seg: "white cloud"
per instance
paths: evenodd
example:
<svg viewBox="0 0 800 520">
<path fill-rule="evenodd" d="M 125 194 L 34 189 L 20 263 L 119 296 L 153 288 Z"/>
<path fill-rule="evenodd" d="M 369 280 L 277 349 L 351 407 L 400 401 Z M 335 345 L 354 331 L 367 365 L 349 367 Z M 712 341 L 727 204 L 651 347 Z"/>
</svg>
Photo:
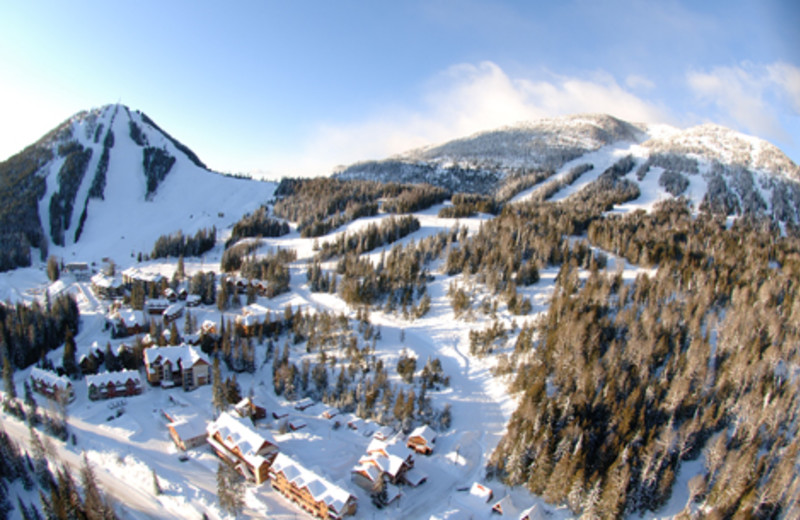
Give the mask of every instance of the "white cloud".
<svg viewBox="0 0 800 520">
<path fill-rule="evenodd" d="M 747 63 L 732 67 L 715 67 L 707 72 L 691 71 L 687 76 L 688 85 L 699 99 L 716 107 L 719 117 L 724 123 L 750 132 L 763 137 L 785 141 L 791 141 L 791 135 L 785 128 L 781 119 L 787 99 L 792 111 L 800 115 L 800 69 L 790 64 L 780 63 L 765 66 Z"/>
<path fill-rule="evenodd" d="M 427 144 L 434 144 L 473 133 L 523 121 L 568 114 L 592 112 L 606 113 L 631 121 L 656 122 L 670 122 L 673 118 L 661 107 L 638 97 L 618 84 L 611 75 L 599 72 L 586 79 L 542 73 L 538 78 L 512 77 L 491 61 L 477 64 L 461 64 L 452 66 L 430 81 L 420 102 L 420 108 L 393 108 L 371 114 L 358 122 L 342 124 L 331 123 L 320 125 L 305 147 L 304 159 L 285 160 L 286 169 L 276 168 L 287 173 L 325 174 L 336 164 L 347 164 L 361 159 L 381 158 Z M 645 86 L 652 84 L 646 78 L 639 78 L 638 85 Z"/>
</svg>

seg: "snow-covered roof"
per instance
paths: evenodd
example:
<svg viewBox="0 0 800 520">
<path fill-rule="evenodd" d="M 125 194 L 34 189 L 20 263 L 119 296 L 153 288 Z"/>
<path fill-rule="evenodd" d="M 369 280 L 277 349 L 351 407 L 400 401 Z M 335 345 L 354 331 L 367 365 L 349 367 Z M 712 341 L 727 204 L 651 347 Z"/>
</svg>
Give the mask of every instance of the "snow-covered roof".
<svg viewBox="0 0 800 520">
<path fill-rule="evenodd" d="M 259 317 L 263 319 L 269 312 L 269 309 L 261 305 L 253 303 L 242 308 L 242 314 L 245 316 L 254 316 Z"/>
<path fill-rule="evenodd" d="M 132 380 L 136 384 L 141 384 L 141 377 L 138 371 L 132 370 L 123 370 L 116 372 L 105 372 L 93 375 L 87 375 L 85 378 L 87 386 L 91 386 L 93 385 L 97 387 L 106 386 L 110 383 L 117 385 L 122 385 L 126 384 L 128 380 Z"/>
<path fill-rule="evenodd" d="M 144 355 L 146 363 L 150 365 L 161 359 L 161 363 L 169 362 L 174 364 L 180 361 L 183 368 L 188 368 L 200 361 L 209 364 L 208 360 L 201 354 L 197 348 L 185 344 L 178 346 L 152 347 L 144 349 Z"/>
<path fill-rule="evenodd" d="M 294 403 L 294 408 L 298 410 L 304 410 L 315 404 L 313 400 L 307 397 L 306 397 Z"/>
<path fill-rule="evenodd" d="M 136 267 L 132 267 L 127 269 L 122 272 L 123 276 L 136 280 L 139 280 L 145 282 L 159 282 L 166 277 L 160 273 L 148 272 Z"/>
<path fill-rule="evenodd" d="M 489 488 L 477 482 L 474 482 L 471 487 L 469 491 L 471 495 L 481 498 L 484 502 L 488 502 L 492 496 L 492 490 Z"/>
<path fill-rule="evenodd" d="M 186 298 L 186 302 L 189 303 L 199 302 L 201 301 L 201 297 L 199 295 L 195 294 L 188 294 Z"/>
<path fill-rule="evenodd" d="M 33 367 L 31 370 L 30 377 L 39 381 L 40 381 L 50 387 L 57 388 L 66 388 L 72 385 L 67 377 L 58 375 L 52 372 L 41 369 L 37 367 Z"/>
<path fill-rule="evenodd" d="M 409 438 L 415 437 L 419 437 L 424 440 L 428 445 L 434 442 L 436 438 L 436 432 L 427 425 L 423 425 L 413 430 L 409 436 Z"/>
<path fill-rule="evenodd" d="M 110 289 L 112 288 L 117 289 L 123 286 L 122 278 L 117 275 L 113 276 L 109 276 L 104 273 L 100 272 L 91 277 L 91 283 L 98 287 Z"/>
<path fill-rule="evenodd" d="M 373 436 L 375 439 L 384 440 L 388 439 L 394 432 L 392 428 L 388 426 L 383 426 L 376 431 Z"/>
<path fill-rule="evenodd" d="M 375 482 L 377 481 L 381 474 L 381 472 L 379 468 L 373 464 L 365 463 L 358 463 L 352 470 L 353 473 L 363 473 L 370 481 Z"/>
<path fill-rule="evenodd" d="M 184 307 L 183 304 L 179 303 L 175 303 L 170 305 L 165 309 L 164 314 L 168 316 L 178 314 L 182 312 Z"/>
<path fill-rule="evenodd" d="M 492 509 L 493 511 L 505 516 L 513 517 L 516 516 L 517 509 L 514 505 L 512 500 L 511 495 L 507 495 L 493 504 Z"/>
<path fill-rule="evenodd" d="M 405 473 L 404 478 L 411 486 L 417 486 L 428 479 L 427 475 L 417 468 L 415 467 L 410 469 Z"/>
<path fill-rule="evenodd" d="M 185 440 L 200 437 L 206 435 L 206 422 L 198 417 L 193 417 L 189 418 L 181 418 L 169 424 L 170 427 L 174 429 L 176 433 L 181 439 Z"/>
<path fill-rule="evenodd" d="M 358 462 L 363 465 L 371 464 L 375 466 L 384 473 L 391 475 L 392 479 L 396 477 L 403 466 L 404 462 L 405 462 L 403 458 L 391 454 L 387 456 L 379 453 L 365 455 Z"/>
<path fill-rule="evenodd" d="M 128 307 L 118 309 L 117 316 L 126 326 L 130 327 L 137 324 L 143 326 L 147 324 L 147 322 L 143 311 L 136 310 Z"/>
<path fill-rule="evenodd" d="M 261 433 L 255 432 L 246 422 L 225 411 L 213 422 L 208 424 L 206 430 L 210 438 L 218 433 L 230 448 L 237 447 L 242 454 L 243 458 L 255 467 L 260 466 L 266 459 L 262 456 L 277 448 L 271 448 L 265 452 L 262 448 L 266 442 L 274 447 L 278 446 L 275 440 L 268 432 Z"/>
<path fill-rule="evenodd" d="M 324 502 L 337 513 L 342 512 L 347 503 L 352 497 L 349 492 L 318 475 L 282 453 L 279 453 L 273 462 L 272 469 L 275 473 L 283 473 L 284 477 L 299 488 L 305 487 L 311 494 L 315 501 L 320 501 Z"/>
<path fill-rule="evenodd" d="M 546 516 L 539 504 L 534 504 L 534 505 L 525 510 L 520 513 L 519 518 L 521 520 L 545 520 Z"/>
</svg>

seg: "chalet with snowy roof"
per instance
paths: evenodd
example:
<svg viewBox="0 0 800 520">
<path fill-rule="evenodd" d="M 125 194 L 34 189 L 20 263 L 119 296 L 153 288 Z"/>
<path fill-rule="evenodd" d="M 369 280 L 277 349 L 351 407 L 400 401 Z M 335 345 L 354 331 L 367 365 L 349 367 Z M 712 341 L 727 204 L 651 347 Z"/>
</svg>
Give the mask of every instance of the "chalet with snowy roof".
<svg viewBox="0 0 800 520">
<path fill-rule="evenodd" d="M 163 315 L 170 306 L 169 300 L 165 299 L 148 299 L 145 304 L 145 307 L 148 313 L 152 315 Z"/>
<path fill-rule="evenodd" d="M 201 301 L 201 297 L 199 295 L 193 294 L 189 294 L 191 295 L 187 295 L 185 299 L 187 308 L 188 307 L 196 307 L 200 305 Z"/>
<path fill-rule="evenodd" d="M 162 281 L 167 281 L 166 277 L 159 273 L 148 272 L 135 267 L 132 267 L 122 272 L 122 276 L 123 284 L 129 289 L 134 283 L 139 282 L 142 284 L 146 293 L 150 293 L 150 288 L 154 285 L 158 287 L 161 285 Z"/>
<path fill-rule="evenodd" d="M 75 395 L 71 381 L 66 376 L 61 376 L 49 371 L 35 367 L 31 369 L 30 377 L 32 389 L 37 392 L 51 399 L 58 400 L 65 398 L 69 403 L 75 399 Z"/>
<path fill-rule="evenodd" d="M 76 281 L 89 281 L 91 276 L 91 271 L 88 263 L 84 262 L 73 262 L 65 264 L 65 271 L 69 274 L 73 275 Z"/>
<path fill-rule="evenodd" d="M 180 386 L 186 391 L 211 383 L 210 364 L 197 348 L 185 344 L 180 346 L 152 347 L 144 349 L 144 359 L 147 378 L 150 384 L 166 387 Z"/>
<path fill-rule="evenodd" d="M 521 512 L 519 516 L 519 520 L 546 520 L 547 516 L 542 508 L 539 504 L 535 504 Z"/>
<path fill-rule="evenodd" d="M 269 478 L 269 469 L 278 454 L 278 447 L 271 435 L 264 436 L 254 431 L 248 423 L 226 412 L 220 415 L 218 419 L 207 426 L 207 441 L 219 457 L 232 466 L 247 479 L 253 481 L 257 484 L 261 484 Z"/>
<path fill-rule="evenodd" d="M 363 436 L 368 436 L 372 434 L 374 430 L 373 424 L 365 420 L 360 418 L 353 414 L 350 414 L 347 419 L 346 423 L 348 428 L 354 431 L 360 432 Z"/>
<path fill-rule="evenodd" d="M 291 418 L 288 422 L 288 427 L 293 431 L 297 431 L 306 427 L 307 425 L 305 421 L 299 418 Z"/>
<path fill-rule="evenodd" d="M 294 407 L 296 410 L 303 411 L 309 408 L 315 404 L 315 402 L 311 399 L 306 397 L 294 403 Z"/>
<path fill-rule="evenodd" d="M 406 474 L 414 465 L 413 456 L 408 449 L 399 444 L 391 444 L 374 438 L 368 446 L 365 455 L 360 458 L 358 463 L 351 471 L 351 478 L 353 482 L 369 492 L 374 491 L 383 478 L 394 485 L 403 482 Z"/>
<path fill-rule="evenodd" d="M 124 297 L 125 289 L 121 276 L 109 276 L 101 272 L 91 277 L 91 289 L 98 297 L 109 300 Z"/>
<path fill-rule="evenodd" d="M 175 303 L 178 299 L 178 295 L 176 291 L 170 287 L 167 287 L 162 293 L 163 298 L 167 299 L 170 303 Z"/>
<path fill-rule="evenodd" d="M 518 510 L 514 505 L 510 495 L 507 495 L 493 504 L 492 509 L 492 513 L 511 518 L 515 518 L 518 514 Z"/>
<path fill-rule="evenodd" d="M 470 495 L 479 499 L 485 503 L 490 501 L 493 497 L 493 493 L 491 489 L 477 482 L 474 482 L 468 491 Z"/>
<path fill-rule="evenodd" d="M 123 337 L 143 333 L 149 329 L 148 321 L 143 311 L 135 310 L 129 307 L 121 307 L 111 315 L 111 319 L 114 335 L 116 337 Z"/>
<path fill-rule="evenodd" d="M 204 444 L 206 441 L 207 434 L 205 421 L 197 417 L 192 417 L 187 419 L 183 418 L 178 419 L 169 423 L 168 428 L 171 437 L 178 448 L 185 451 Z"/>
<path fill-rule="evenodd" d="M 339 414 L 339 409 L 329 406 L 324 406 L 319 416 L 325 419 L 331 419 Z"/>
<path fill-rule="evenodd" d="M 247 334 L 256 326 L 264 323 L 270 312 L 268 308 L 258 304 L 251 304 L 246 306 L 242 310 L 242 315 L 236 317 L 236 324 L 242 327 Z"/>
<path fill-rule="evenodd" d="M 385 441 L 394 434 L 394 430 L 388 426 L 384 426 L 377 429 L 373 435 L 374 439 Z"/>
<path fill-rule="evenodd" d="M 210 320 L 204 320 L 201 326 L 201 333 L 205 335 L 212 335 L 217 334 L 217 324 Z"/>
<path fill-rule="evenodd" d="M 341 519 L 347 516 L 356 514 L 357 508 L 357 500 L 355 496 L 312 471 L 307 469 L 283 453 L 279 453 L 275 458 L 270 473 L 271 485 L 287 498 L 298 504 L 306 511 L 320 519 Z"/>
<path fill-rule="evenodd" d="M 436 432 L 427 425 L 423 425 L 412 431 L 407 440 L 407 447 L 421 454 L 430 455 L 433 451 L 433 444 L 436 439 Z"/>
<path fill-rule="evenodd" d="M 140 395 L 143 389 L 141 377 L 138 371 L 132 370 L 125 370 L 117 372 L 106 372 L 94 375 L 89 375 L 85 377 L 89 399 L 94 400 Z"/>
<path fill-rule="evenodd" d="M 245 418 L 250 418 L 253 422 L 267 417 L 266 409 L 255 404 L 250 397 L 245 397 L 238 403 L 234 407 L 235 410 L 240 417 Z"/>
<path fill-rule="evenodd" d="M 170 323 L 176 320 L 183 315 L 184 309 L 183 304 L 179 303 L 173 303 L 166 308 L 163 313 L 163 319 L 165 323 Z"/>
</svg>

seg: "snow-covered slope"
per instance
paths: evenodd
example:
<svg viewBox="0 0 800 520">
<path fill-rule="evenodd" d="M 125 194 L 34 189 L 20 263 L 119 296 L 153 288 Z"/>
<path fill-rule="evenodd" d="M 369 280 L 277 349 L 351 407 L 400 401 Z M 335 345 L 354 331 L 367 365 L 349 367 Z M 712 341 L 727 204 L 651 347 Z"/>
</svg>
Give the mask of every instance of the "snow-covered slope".
<svg viewBox="0 0 800 520">
<path fill-rule="evenodd" d="M 726 215 L 765 215 L 781 222 L 800 222 L 800 168 L 778 149 L 765 141 L 718 126 L 707 124 L 682 130 L 665 125 L 632 124 L 606 115 L 576 115 L 532 122 L 481 133 L 436 146 L 414 150 L 385 160 L 357 163 L 336 174 L 343 179 L 362 179 L 413 183 L 426 182 L 457 192 L 505 194 L 533 186 L 517 195 L 514 200 L 523 200 L 534 194 L 546 193 L 546 198 L 563 199 L 585 187 L 618 160 L 630 156 L 636 163 L 625 178 L 639 187 L 641 194 L 630 206 L 645 209 L 666 198 L 684 196 L 696 208 L 704 208 Z M 585 164 L 593 168 L 580 175 L 573 172 Z"/>
<path fill-rule="evenodd" d="M 142 252 L 149 253 L 158 236 L 182 230 L 187 235 L 203 228 L 224 228 L 271 198 L 275 184 L 234 178 L 209 171 L 194 153 L 161 129 L 144 114 L 121 105 L 109 105 L 76 115 L 19 155 L 34 154 L 47 160 L 27 176 L 39 187 L 37 208 L 40 227 L 39 241 L 28 239 L 33 246 L 45 246 L 50 253 L 68 260 L 96 261 L 104 257 L 119 259 Z M 32 260 L 40 256 L 34 252 Z"/>
</svg>

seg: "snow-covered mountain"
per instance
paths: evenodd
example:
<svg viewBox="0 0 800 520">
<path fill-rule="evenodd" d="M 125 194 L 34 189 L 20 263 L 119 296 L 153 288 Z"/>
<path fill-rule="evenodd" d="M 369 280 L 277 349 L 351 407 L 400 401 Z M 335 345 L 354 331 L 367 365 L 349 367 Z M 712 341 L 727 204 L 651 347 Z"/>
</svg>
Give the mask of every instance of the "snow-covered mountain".
<svg viewBox="0 0 800 520">
<path fill-rule="evenodd" d="M 7 265 L 24 264 L 24 254 L 31 246 L 40 250 L 31 257 L 53 254 L 69 259 L 96 260 L 106 256 L 128 255 L 150 251 L 155 240 L 161 235 L 181 230 L 188 234 L 203 228 L 228 226 L 246 212 L 253 210 L 273 195 L 274 184 L 234 178 L 209 171 L 194 152 L 161 129 L 146 115 L 122 105 L 110 105 L 75 115 L 28 148 L 0 164 L 1 181 L 0 186 L 0 242 L 19 245 L 9 249 L 21 258 L 5 258 Z"/>
<path fill-rule="evenodd" d="M 629 123 L 607 115 L 575 115 L 521 124 L 481 133 L 439 145 L 410 151 L 384 160 L 356 163 L 337 173 L 339 178 L 419 183 L 426 182 L 443 187 L 453 192 L 498 193 L 528 177 L 528 185 L 559 181 L 561 186 L 548 191 L 548 197 L 563 198 L 565 194 L 572 194 L 621 159 L 630 156 L 633 166 L 627 170 L 625 178 L 638 186 L 644 207 L 667 197 L 685 196 L 696 208 L 704 207 L 726 215 L 756 214 L 769 216 L 780 222 L 800 223 L 800 168 L 776 147 L 762 140 L 715 125 L 706 124 L 682 130 L 663 125 L 649 125 Z"/>
</svg>

